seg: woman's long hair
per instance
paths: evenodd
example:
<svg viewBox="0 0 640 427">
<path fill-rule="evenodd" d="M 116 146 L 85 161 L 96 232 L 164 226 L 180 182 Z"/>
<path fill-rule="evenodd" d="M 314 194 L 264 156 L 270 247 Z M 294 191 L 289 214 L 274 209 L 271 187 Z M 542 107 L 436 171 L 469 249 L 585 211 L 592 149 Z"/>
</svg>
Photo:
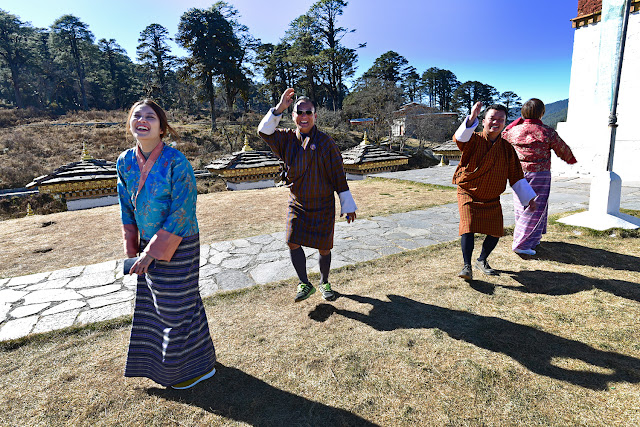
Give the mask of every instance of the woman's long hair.
<svg viewBox="0 0 640 427">
<path fill-rule="evenodd" d="M 142 105 L 146 105 L 153 109 L 160 121 L 161 139 L 165 137 L 169 133 L 177 141 L 181 140 L 179 135 L 168 123 L 165 111 L 154 101 L 150 99 L 143 99 L 133 104 L 129 111 L 126 123 L 126 133 L 130 135 L 130 121 L 134 111 L 136 107 Z"/>
</svg>

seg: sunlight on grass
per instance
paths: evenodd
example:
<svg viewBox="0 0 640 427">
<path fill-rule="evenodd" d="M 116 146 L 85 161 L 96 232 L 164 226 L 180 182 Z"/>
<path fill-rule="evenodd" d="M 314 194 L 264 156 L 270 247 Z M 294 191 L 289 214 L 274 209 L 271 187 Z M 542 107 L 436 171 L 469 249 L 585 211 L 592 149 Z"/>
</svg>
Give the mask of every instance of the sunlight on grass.
<svg viewBox="0 0 640 427">
<path fill-rule="evenodd" d="M 333 270 L 331 280 L 340 297 L 330 304 L 316 296 L 294 305 L 295 282 L 288 281 L 217 294 L 204 301 L 218 360 L 218 374 L 191 390 L 180 392 L 165 389 L 147 379 L 122 377 L 129 335 L 129 317 L 83 328 L 25 338 L 11 345 L 0 346 L 0 423 L 7 425 L 438 425 L 637 425 L 640 396 L 640 331 L 638 327 L 640 238 L 574 234 L 575 229 L 550 224 L 536 257 L 525 261 L 511 253 L 511 236 L 501 239 L 490 259 L 501 276 L 479 276 L 472 284 L 458 279 L 460 256 L 459 241 L 439 244 Z"/>
<path fill-rule="evenodd" d="M 562 357 L 552 358 L 550 365 L 563 369 L 577 372 L 592 373 L 606 375 L 612 375 L 616 372 L 612 369 L 601 366 L 592 365 L 581 360 L 577 359 Z"/>
</svg>

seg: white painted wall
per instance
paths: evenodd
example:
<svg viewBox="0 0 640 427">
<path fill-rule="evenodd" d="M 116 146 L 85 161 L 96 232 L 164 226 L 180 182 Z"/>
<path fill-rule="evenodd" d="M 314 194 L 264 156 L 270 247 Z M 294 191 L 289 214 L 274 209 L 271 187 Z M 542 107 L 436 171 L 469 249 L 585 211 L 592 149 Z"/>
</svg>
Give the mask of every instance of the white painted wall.
<svg viewBox="0 0 640 427">
<path fill-rule="evenodd" d="M 557 132 L 571 148 L 578 161 L 576 165 L 568 165 L 554 155 L 552 157 L 552 171 L 553 175 L 578 176 L 593 175 L 606 170 L 606 166 L 611 132 L 608 123 L 610 104 L 608 73 L 614 62 L 614 55 L 604 45 L 601 53 L 601 34 L 603 23 L 599 22 L 575 29 L 567 122 L 558 123 Z M 629 20 L 618 102 L 618 124 L 614 158 L 613 171 L 621 177 L 623 183 L 640 182 L 640 79 L 640 11 L 629 15 Z"/>
<path fill-rule="evenodd" d="M 86 209 L 97 207 L 108 206 L 113 205 L 119 203 L 118 196 L 109 196 L 94 198 L 88 198 L 71 200 L 67 201 L 67 209 L 70 211 Z"/>
<path fill-rule="evenodd" d="M 275 187 L 275 181 L 272 179 L 265 180 L 257 181 L 235 183 L 228 181 L 226 183 L 227 189 L 233 191 L 244 190 L 259 189 Z"/>
</svg>

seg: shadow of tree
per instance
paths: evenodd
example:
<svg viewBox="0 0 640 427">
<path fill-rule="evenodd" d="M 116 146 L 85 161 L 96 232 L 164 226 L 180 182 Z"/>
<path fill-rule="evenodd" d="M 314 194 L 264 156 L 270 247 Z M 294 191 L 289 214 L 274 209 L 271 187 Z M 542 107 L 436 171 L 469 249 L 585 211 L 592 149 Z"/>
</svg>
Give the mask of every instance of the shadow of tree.
<svg viewBox="0 0 640 427">
<path fill-rule="evenodd" d="M 605 250 L 583 246 L 565 242 L 554 242 L 544 241 L 541 245 L 536 248 L 536 259 L 554 261 L 566 264 L 579 265 L 610 268 L 617 270 L 626 270 L 634 272 L 640 272 L 640 258 L 638 257 L 617 253 Z"/>
<path fill-rule="evenodd" d="M 593 289 L 599 289 L 617 296 L 640 302 L 640 283 L 629 282 L 621 280 L 591 278 L 580 274 L 569 272 L 553 272 L 547 271 L 535 270 L 533 271 L 522 271 L 516 272 L 504 271 L 505 274 L 510 274 L 514 280 L 524 286 L 520 287 L 514 286 L 496 285 L 504 288 L 526 293 L 552 295 L 567 295 Z"/>
<path fill-rule="evenodd" d="M 169 388 L 150 388 L 146 391 L 151 395 L 200 407 L 206 411 L 255 426 L 312 426 L 316 425 L 339 426 L 378 426 L 346 410 L 318 403 L 277 388 L 240 370 L 217 363 L 215 376 L 187 390 L 176 390 Z"/>
<path fill-rule="evenodd" d="M 489 317 L 418 302 L 399 295 L 387 295 L 389 301 L 354 295 L 341 295 L 363 304 L 368 304 L 373 307 L 368 314 L 339 309 L 327 304 L 320 304 L 308 316 L 314 320 L 323 321 L 335 313 L 364 323 L 379 331 L 389 331 L 399 329 L 437 328 L 452 337 L 495 352 L 499 352 L 509 356 L 533 372 L 590 389 L 603 390 L 607 388 L 609 382 L 625 382 L 636 383 L 640 382 L 640 359 L 611 352 L 599 350 L 577 341 L 564 338 L 527 326 L 494 317 Z M 568 369 L 555 365 L 557 359 L 574 359 L 598 367 L 593 371 Z"/>
</svg>

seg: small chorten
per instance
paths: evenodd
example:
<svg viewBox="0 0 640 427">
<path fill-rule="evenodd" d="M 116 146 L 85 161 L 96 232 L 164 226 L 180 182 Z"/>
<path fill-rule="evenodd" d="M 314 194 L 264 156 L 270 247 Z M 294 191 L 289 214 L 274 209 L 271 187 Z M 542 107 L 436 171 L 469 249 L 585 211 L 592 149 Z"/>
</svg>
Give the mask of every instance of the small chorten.
<svg viewBox="0 0 640 427">
<path fill-rule="evenodd" d="M 89 153 L 87 148 L 86 147 L 86 141 L 83 141 L 83 146 L 81 158 L 82 161 L 87 161 L 93 159 L 93 158 Z"/>
<path fill-rule="evenodd" d="M 459 163 L 462 154 L 457 145 L 452 139 L 443 144 L 432 149 L 433 153 L 441 156 L 440 167 L 448 164 L 455 165 Z"/>
<path fill-rule="evenodd" d="M 33 216 L 35 215 L 29 202 L 27 205 L 27 212 L 26 216 Z"/>
<path fill-rule="evenodd" d="M 244 140 L 244 144 L 242 149 L 241 151 L 243 152 L 254 151 L 253 148 L 250 147 L 248 140 L 248 136 L 245 134 Z"/>
<path fill-rule="evenodd" d="M 355 180 L 365 179 L 366 175 L 397 170 L 399 166 L 408 163 L 409 156 L 399 153 L 386 150 L 371 143 L 368 138 L 365 130 L 363 139 L 359 145 L 342 153 L 344 168 L 348 179 Z"/>
<path fill-rule="evenodd" d="M 370 143 L 367 137 L 367 132 L 365 131 L 364 130 L 364 134 L 362 142 L 361 141 L 360 145 L 370 145 Z"/>
<path fill-rule="evenodd" d="M 281 169 L 279 159 L 269 151 L 258 151 L 253 149 L 249 144 L 247 135 L 245 135 L 243 148 L 239 151 L 224 156 L 215 160 L 210 164 L 204 167 L 213 175 L 217 175 L 224 179 L 228 190 L 240 190 L 266 188 L 275 186 L 275 178 L 278 177 Z"/>
<path fill-rule="evenodd" d="M 117 188 L 117 174 L 115 162 L 107 161 L 103 159 L 94 159 L 89 153 L 84 142 L 80 161 L 67 164 L 55 169 L 52 173 L 35 178 L 32 182 L 26 185 L 27 188 L 37 187 L 39 193 L 50 193 L 56 198 L 65 199 L 68 210 L 75 210 L 101 206 L 113 205 L 118 203 Z"/>
</svg>

